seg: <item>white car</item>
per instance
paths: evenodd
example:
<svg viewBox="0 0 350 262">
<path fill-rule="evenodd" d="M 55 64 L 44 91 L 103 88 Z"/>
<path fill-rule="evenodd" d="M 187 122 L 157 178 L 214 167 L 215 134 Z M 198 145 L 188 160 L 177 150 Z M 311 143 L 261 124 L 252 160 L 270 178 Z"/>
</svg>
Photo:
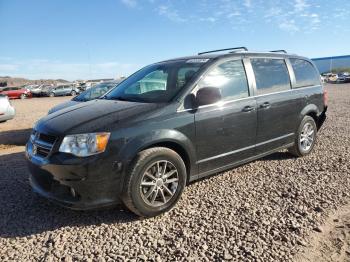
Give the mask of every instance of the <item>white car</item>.
<svg viewBox="0 0 350 262">
<path fill-rule="evenodd" d="M 7 96 L 3 95 L 0 94 L 0 122 L 4 122 L 8 120 L 13 119 L 15 115 L 15 109 L 11 104 Z"/>
</svg>

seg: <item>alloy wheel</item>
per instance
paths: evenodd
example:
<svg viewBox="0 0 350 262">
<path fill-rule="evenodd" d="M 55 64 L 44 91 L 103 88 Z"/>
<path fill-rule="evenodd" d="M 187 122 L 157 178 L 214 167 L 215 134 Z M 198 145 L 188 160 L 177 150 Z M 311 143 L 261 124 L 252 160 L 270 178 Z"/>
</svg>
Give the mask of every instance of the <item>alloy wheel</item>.
<svg viewBox="0 0 350 262">
<path fill-rule="evenodd" d="M 314 126 L 310 123 L 306 123 L 303 128 L 301 132 L 299 142 L 300 144 L 300 148 L 305 152 L 309 151 L 312 146 L 314 142 L 315 136 L 315 131 Z"/>
<path fill-rule="evenodd" d="M 140 190 L 141 196 L 144 202 L 153 207 L 161 206 L 169 202 L 175 194 L 177 190 L 179 181 L 179 176 L 178 171 L 174 165 L 170 162 L 166 160 L 162 160 L 151 164 L 146 170 L 143 175 L 141 179 Z"/>
</svg>

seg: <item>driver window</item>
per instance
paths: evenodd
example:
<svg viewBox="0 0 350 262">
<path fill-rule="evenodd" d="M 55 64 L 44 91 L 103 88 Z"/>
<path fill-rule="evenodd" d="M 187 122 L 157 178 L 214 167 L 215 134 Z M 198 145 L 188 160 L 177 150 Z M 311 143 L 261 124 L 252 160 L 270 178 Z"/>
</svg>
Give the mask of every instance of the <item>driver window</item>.
<svg viewBox="0 0 350 262">
<path fill-rule="evenodd" d="M 247 79 L 245 71 L 242 60 L 231 60 L 223 63 L 216 66 L 208 72 L 204 78 L 200 81 L 198 85 L 199 89 L 205 87 L 213 87 L 221 89 L 222 99 L 223 101 L 227 101 L 237 99 L 244 98 L 249 96 L 249 91 Z"/>
<path fill-rule="evenodd" d="M 125 94 L 141 94 L 153 91 L 161 90 L 165 90 L 167 89 L 167 85 L 168 73 L 163 71 L 164 70 L 157 70 L 150 73 L 140 80 L 135 83 L 125 90 Z"/>
</svg>

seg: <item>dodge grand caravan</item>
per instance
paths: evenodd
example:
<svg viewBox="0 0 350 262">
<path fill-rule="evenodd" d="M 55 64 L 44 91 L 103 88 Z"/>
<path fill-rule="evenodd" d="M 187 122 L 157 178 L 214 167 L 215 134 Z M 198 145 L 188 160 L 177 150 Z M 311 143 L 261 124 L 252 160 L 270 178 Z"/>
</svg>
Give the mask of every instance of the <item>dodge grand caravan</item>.
<svg viewBox="0 0 350 262">
<path fill-rule="evenodd" d="M 261 53 L 248 52 L 245 48 L 232 48 L 201 53 L 195 56 L 169 60 L 150 65 L 136 72 L 102 98 L 63 109 L 48 115 L 37 122 L 26 146 L 26 154 L 31 172 L 30 181 L 34 191 L 51 200 L 72 209 L 91 209 L 121 203 L 139 216 L 155 216 L 172 208 L 179 199 L 186 184 L 197 179 L 240 165 L 285 148 L 297 157 L 308 155 L 314 148 L 317 133 L 326 118 L 327 96 L 321 83 L 318 71 L 309 59 L 280 51 Z"/>
</svg>

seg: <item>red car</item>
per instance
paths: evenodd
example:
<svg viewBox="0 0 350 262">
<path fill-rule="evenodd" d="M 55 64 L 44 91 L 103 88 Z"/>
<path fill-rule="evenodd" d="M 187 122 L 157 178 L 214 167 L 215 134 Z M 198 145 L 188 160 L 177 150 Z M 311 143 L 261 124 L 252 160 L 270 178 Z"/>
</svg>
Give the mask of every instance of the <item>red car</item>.
<svg viewBox="0 0 350 262">
<path fill-rule="evenodd" d="M 7 98 L 13 99 L 17 98 L 24 99 L 32 96 L 31 92 L 27 89 L 22 88 L 18 87 L 6 87 L 8 88 L 4 88 L 1 92 L 0 90 L 0 94 L 6 95 L 9 97 Z"/>
</svg>

